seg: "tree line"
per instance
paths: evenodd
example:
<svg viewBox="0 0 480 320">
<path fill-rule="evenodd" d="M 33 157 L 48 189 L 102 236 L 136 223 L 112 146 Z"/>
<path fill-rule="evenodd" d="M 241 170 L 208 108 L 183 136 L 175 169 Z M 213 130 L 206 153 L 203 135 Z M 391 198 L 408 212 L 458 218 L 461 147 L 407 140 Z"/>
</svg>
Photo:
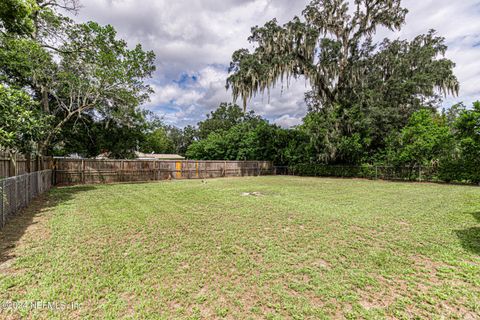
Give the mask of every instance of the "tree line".
<svg viewBox="0 0 480 320">
<path fill-rule="evenodd" d="M 460 84 L 453 72 L 455 63 L 445 57 L 446 49 L 445 39 L 432 30 L 408 40 L 386 38 L 378 42 L 374 40 L 376 32 L 380 27 L 399 32 L 405 23 L 408 10 L 402 7 L 400 0 L 369 1 L 312 0 L 300 16 L 280 26 L 275 18 L 262 26 L 253 26 L 249 40 L 254 49 L 239 49 L 233 53 L 226 86 L 232 89 L 234 99 L 241 98 L 246 112 L 249 99 L 257 95 L 267 93 L 279 83 L 288 86 L 291 79 L 305 78 L 311 84 L 312 90 L 305 93 L 308 113 L 299 127 L 286 131 L 258 119 L 246 119 L 225 132 L 213 134 L 194 144 L 186 153 L 193 157 L 240 157 L 252 158 L 263 157 L 281 164 L 292 165 L 300 163 L 340 164 L 357 165 L 368 163 L 402 166 L 430 165 L 442 167 L 443 180 L 457 180 L 480 181 L 479 165 L 480 133 L 479 103 L 475 103 L 471 109 L 460 103 L 440 113 L 443 96 L 458 94 Z"/>
<path fill-rule="evenodd" d="M 308 113 L 302 124 L 293 128 L 285 129 L 270 123 L 265 119 L 256 115 L 253 111 L 244 114 L 239 106 L 230 104 L 223 104 L 209 115 L 206 120 L 198 123 L 192 142 L 186 150 L 186 156 L 191 159 L 234 160 L 272 160 L 276 165 L 303 168 L 302 164 L 341 165 L 357 166 L 372 165 L 404 167 L 432 166 L 438 168 L 441 180 L 480 182 L 480 102 L 475 102 L 470 108 L 461 103 L 441 111 L 429 108 L 421 108 L 409 117 L 405 125 L 397 130 L 392 130 L 384 137 L 386 146 L 374 150 L 367 144 L 362 143 L 361 133 L 355 132 L 331 143 L 338 152 L 334 160 L 318 152 L 318 128 L 308 121 L 317 115 L 313 112 Z M 326 128 L 325 133 L 335 128 Z"/>
<path fill-rule="evenodd" d="M 446 49 L 445 39 L 432 30 L 408 40 L 386 38 L 377 42 L 375 36 L 378 29 L 401 30 L 408 12 L 398 0 L 354 0 L 312 0 L 301 15 L 282 25 L 274 19 L 261 26 L 252 27 L 249 40 L 253 49 L 239 49 L 233 53 L 226 85 L 232 90 L 234 101 L 241 98 L 242 106 L 224 102 L 195 126 L 180 128 L 164 124 L 161 119 L 140 107 L 153 92 L 147 82 L 155 70 L 155 54 L 137 45 L 132 47 L 118 37 L 113 26 L 102 26 L 95 22 L 77 23 L 65 16 L 64 12 L 76 12 L 80 6 L 77 0 L 4 0 L 0 5 L 0 146 L 8 151 L 29 154 L 66 155 L 76 153 L 85 157 L 93 157 L 105 152 L 112 158 L 133 158 L 136 151 L 162 153 L 178 153 L 192 159 L 253 160 L 272 160 L 278 165 L 292 166 L 304 163 L 335 165 L 387 164 L 397 166 L 433 165 L 442 169 L 445 180 L 480 181 L 480 102 L 467 107 L 461 103 L 441 111 L 443 97 L 459 93 L 459 83 L 453 72 L 455 63 L 445 57 Z M 285 130 L 248 110 L 249 100 L 259 94 L 266 94 L 277 85 L 288 86 L 291 79 L 307 79 L 312 89 L 304 94 L 308 112 L 299 126 Z"/>
</svg>

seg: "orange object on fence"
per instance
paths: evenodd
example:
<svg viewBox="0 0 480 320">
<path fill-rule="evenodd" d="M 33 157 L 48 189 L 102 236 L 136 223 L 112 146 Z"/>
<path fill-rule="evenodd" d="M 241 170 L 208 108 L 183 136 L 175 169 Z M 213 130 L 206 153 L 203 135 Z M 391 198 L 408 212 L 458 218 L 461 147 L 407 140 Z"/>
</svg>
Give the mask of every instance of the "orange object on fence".
<svg viewBox="0 0 480 320">
<path fill-rule="evenodd" d="M 182 163 L 181 161 L 177 161 L 176 164 L 176 177 L 177 179 L 181 179 L 182 177 Z"/>
</svg>

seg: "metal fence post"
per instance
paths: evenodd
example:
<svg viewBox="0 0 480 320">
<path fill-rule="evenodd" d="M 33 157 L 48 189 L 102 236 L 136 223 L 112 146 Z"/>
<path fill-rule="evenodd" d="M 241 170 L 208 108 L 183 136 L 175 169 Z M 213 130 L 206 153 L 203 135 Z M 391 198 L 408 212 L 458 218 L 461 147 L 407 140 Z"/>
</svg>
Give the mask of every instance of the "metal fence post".
<svg viewBox="0 0 480 320">
<path fill-rule="evenodd" d="M 42 182 L 41 175 L 41 171 L 37 171 L 35 176 L 36 176 L 37 183 L 36 190 L 36 195 L 38 195 L 42 192 L 41 188 Z"/>
<path fill-rule="evenodd" d="M 17 180 L 17 176 L 12 177 L 14 178 L 14 191 L 15 207 L 14 205 L 15 213 L 18 209 L 18 191 L 17 193 L 18 188 L 17 183 L 18 185 Z"/>
</svg>

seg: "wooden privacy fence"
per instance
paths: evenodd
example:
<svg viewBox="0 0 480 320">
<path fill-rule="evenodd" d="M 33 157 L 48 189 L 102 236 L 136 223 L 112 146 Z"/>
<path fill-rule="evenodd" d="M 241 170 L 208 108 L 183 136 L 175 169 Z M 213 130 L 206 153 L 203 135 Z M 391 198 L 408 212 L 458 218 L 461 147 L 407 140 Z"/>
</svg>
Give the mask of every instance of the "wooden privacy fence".
<svg viewBox="0 0 480 320">
<path fill-rule="evenodd" d="M 16 176 L 21 175 L 32 172 L 50 169 L 53 167 L 53 158 L 45 156 L 33 156 L 29 161 L 25 155 L 17 154 L 11 154 L 7 152 L 0 151 L 0 179 L 3 178 Z"/>
<path fill-rule="evenodd" d="M 273 174 L 273 164 L 268 161 L 225 161 L 183 160 L 104 160 L 56 158 L 54 161 L 54 184 L 101 183 L 147 181 L 179 179 L 199 179 L 221 177 L 250 176 Z"/>
<path fill-rule="evenodd" d="M 13 215 L 21 209 L 26 207 L 35 197 L 49 190 L 52 185 L 52 169 L 39 171 L 2 179 L 0 181 L 0 229 L 4 226 L 8 218 Z"/>
</svg>

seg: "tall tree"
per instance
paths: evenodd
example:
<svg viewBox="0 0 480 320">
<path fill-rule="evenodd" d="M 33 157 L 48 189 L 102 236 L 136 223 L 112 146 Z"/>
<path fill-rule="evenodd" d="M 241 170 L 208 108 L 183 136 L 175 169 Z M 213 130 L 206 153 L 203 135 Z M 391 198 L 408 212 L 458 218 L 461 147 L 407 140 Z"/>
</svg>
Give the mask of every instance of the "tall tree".
<svg viewBox="0 0 480 320">
<path fill-rule="evenodd" d="M 173 145 L 174 153 L 181 155 L 185 155 L 188 148 L 192 143 L 198 139 L 198 131 L 194 126 L 189 125 L 182 129 L 170 125 L 165 127 L 167 134 L 168 138 L 172 141 Z"/>
<path fill-rule="evenodd" d="M 148 111 L 140 109 L 136 109 L 128 116 L 130 120 L 127 124 L 123 123 L 114 118 L 107 117 L 97 118 L 96 111 L 84 112 L 81 117 L 77 117 L 67 122 L 56 136 L 52 142 L 52 151 L 54 155 L 61 156 L 66 156 L 70 154 L 77 154 L 84 157 L 95 157 L 103 152 L 114 158 L 132 158 L 135 156 L 134 152 L 141 149 L 145 144 L 151 132 L 162 126 L 161 122 Z"/>
<path fill-rule="evenodd" d="M 208 118 L 198 123 L 198 134 L 201 139 L 207 138 L 210 133 L 216 132 L 227 131 L 232 127 L 238 124 L 255 116 L 253 112 L 244 113 L 241 108 L 237 105 L 229 103 L 221 103 L 220 106 L 209 114 L 206 115 Z"/>
<path fill-rule="evenodd" d="M 1 61 L 1 71 L 3 80 L 20 81 L 19 85 L 28 85 L 41 101 L 43 111 L 49 112 L 49 90 L 54 72 L 53 63 L 56 53 L 62 52 L 60 48 L 68 38 L 65 33 L 75 24 L 72 20 L 64 16 L 59 12 L 77 12 L 79 7 L 78 0 L 5 0 L 0 7 L 0 49 L 4 54 Z"/>
<path fill-rule="evenodd" d="M 453 73 L 454 63 L 443 57 L 447 48 L 442 37 L 437 36 L 433 30 L 410 41 L 386 39 L 379 44 L 373 41 L 376 30 L 381 27 L 398 31 L 404 23 L 407 10 L 401 7 L 401 0 L 355 0 L 353 8 L 349 7 L 349 2 L 344 0 L 313 0 L 303 12 L 303 19 L 296 17 L 281 27 L 274 19 L 261 27 L 253 27 L 249 41 L 256 45 L 254 52 L 244 49 L 234 52 L 230 66 L 231 74 L 227 80 L 227 87 L 231 87 L 235 99 L 242 97 L 244 108 L 251 97 L 269 90 L 279 82 L 288 85 L 291 78 L 306 77 L 313 89 L 305 95 L 311 115 L 306 119 L 307 127 L 311 132 L 313 148 L 319 152 L 317 160 L 327 162 L 361 161 L 386 145 L 384 139 L 390 131 L 401 129 L 413 113 L 421 108 L 438 106 L 442 94 L 457 93 L 459 85 Z"/>
<path fill-rule="evenodd" d="M 53 128 L 40 144 L 42 151 L 47 149 L 55 138 L 66 124 L 82 117 L 94 114 L 94 119 L 119 126 L 131 126 L 137 121 L 135 109 L 147 99 L 152 91 L 145 81 L 154 71 L 154 54 L 143 50 L 139 44 L 131 50 L 124 41 L 117 38 L 115 29 L 111 26 L 103 27 L 93 22 L 77 24 L 60 13 L 66 10 L 75 12 L 79 6 L 77 0 L 8 0 L 8 6 L 0 7 L 1 32 L 0 37 L 0 81 L 17 88 L 27 88 L 40 103 L 43 112 L 54 116 Z M 22 19 L 5 19 L 16 3 L 25 5 L 22 14 L 28 21 L 28 27 L 21 30 L 17 26 Z"/>
<path fill-rule="evenodd" d="M 342 104 L 366 83 L 366 76 L 374 65 L 368 62 L 376 60 L 378 68 L 383 72 L 384 78 L 389 79 L 394 68 L 394 61 L 387 51 L 408 51 L 405 42 L 397 41 L 391 43 L 387 40 L 380 46 L 373 44 L 373 37 L 379 26 L 398 31 L 404 23 L 407 10 L 401 7 L 401 0 L 354 0 L 355 7 L 351 13 L 347 0 L 313 0 L 303 12 L 303 20 L 297 17 L 281 27 L 274 18 L 262 27 L 253 27 L 249 41 L 257 45 L 253 53 L 244 48 L 233 53 L 230 70 L 233 74 L 227 79 L 227 85 L 232 87 L 234 98 L 241 96 L 245 107 L 248 99 L 258 93 L 262 93 L 272 87 L 279 81 L 288 83 L 289 78 L 303 76 L 309 80 L 321 105 Z M 443 67 L 441 76 L 431 72 L 429 82 L 416 88 L 421 92 L 436 87 L 446 92 L 458 92 L 458 82 L 451 72 L 452 63 L 446 63 Z M 437 55 L 446 51 L 441 40 L 430 35 L 415 40 L 420 46 L 417 50 L 424 46 L 440 45 L 435 51 L 433 56 L 427 54 L 426 58 L 435 59 Z M 417 75 L 417 65 L 409 64 L 403 73 L 412 72 L 411 78 Z M 419 55 L 427 53 L 420 51 Z M 403 45 L 404 48 L 395 48 Z"/>
<path fill-rule="evenodd" d="M 103 118 L 111 118 L 118 122 L 125 120 L 127 124 L 134 109 L 147 100 L 152 90 L 144 81 L 155 70 L 154 63 L 155 56 L 153 52 L 145 52 L 139 44 L 133 49 L 129 49 L 126 42 L 116 38 L 116 32 L 112 26 L 103 27 L 95 23 L 91 23 L 76 25 L 68 31 L 69 40 L 61 48 L 59 69 L 50 92 L 54 99 L 56 108 L 55 113 L 60 115 L 55 127 L 43 142 L 46 147 L 57 132 L 72 118 L 81 116 L 83 112 L 94 110 Z"/>
<path fill-rule="evenodd" d="M 174 143 L 170 138 L 167 131 L 164 127 L 160 127 L 151 132 L 146 135 L 140 149 L 142 152 L 149 153 L 166 154 L 170 154 L 175 152 Z"/>
</svg>

